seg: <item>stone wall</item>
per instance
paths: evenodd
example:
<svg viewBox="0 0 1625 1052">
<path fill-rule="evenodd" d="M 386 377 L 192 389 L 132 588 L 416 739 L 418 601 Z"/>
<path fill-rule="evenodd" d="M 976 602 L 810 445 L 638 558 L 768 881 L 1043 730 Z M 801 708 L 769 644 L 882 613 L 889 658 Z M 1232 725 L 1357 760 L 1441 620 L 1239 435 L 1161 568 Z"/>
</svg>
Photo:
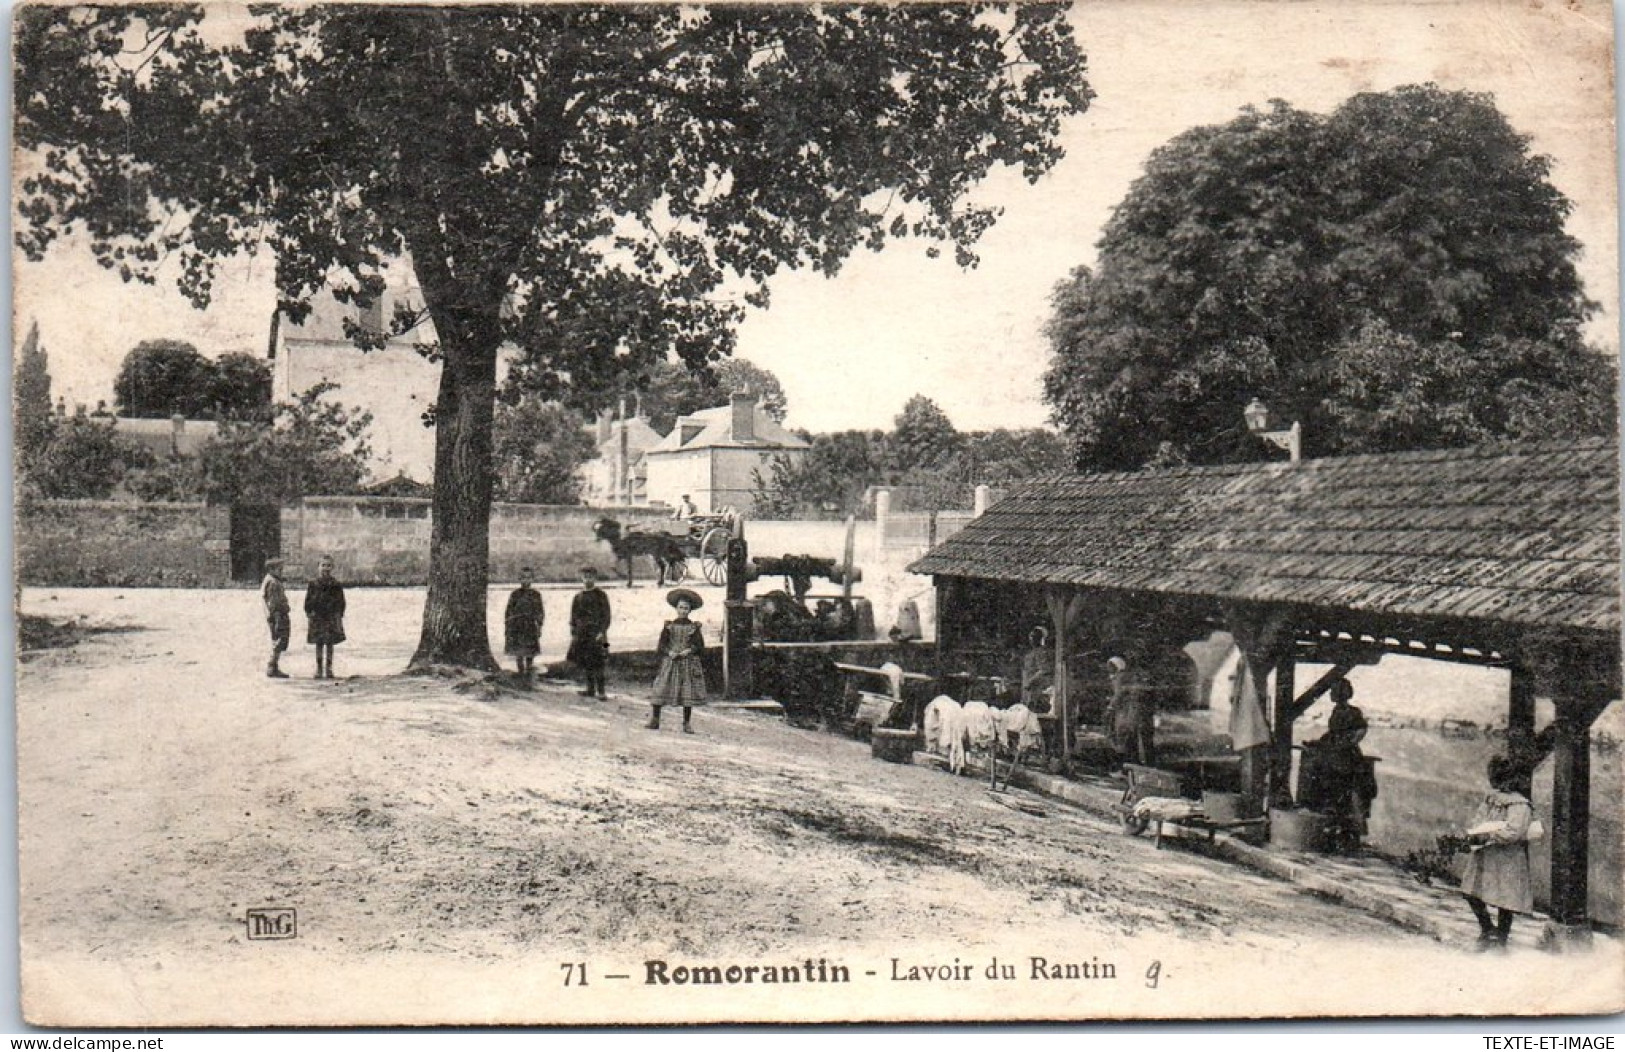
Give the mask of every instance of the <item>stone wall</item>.
<svg viewBox="0 0 1625 1052">
<path fill-rule="evenodd" d="M 281 536 L 283 556 L 291 579 L 304 580 L 313 574 L 320 556 L 332 555 L 337 577 L 352 584 L 421 585 L 427 580 L 431 517 L 428 499 L 325 497 L 305 499 L 300 505 L 283 509 Z M 490 532 L 490 579 L 493 585 L 515 581 L 522 566 L 534 567 L 539 581 L 572 581 L 583 565 L 596 566 L 608 576 L 614 570 L 610 546 L 595 539 L 591 526 L 602 517 L 614 518 L 624 525 L 663 520 L 666 513 L 645 508 L 594 508 L 571 506 L 496 504 L 492 509 Z M 636 568 L 640 576 L 652 573 L 650 565 Z"/>
<path fill-rule="evenodd" d="M 16 566 L 21 584 L 34 586 L 91 587 L 174 587 L 223 586 L 230 583 L 230 510 L 197 503 L 139 503 L 81 500 L 20 500 L 16 512 Z"/>
</svg>

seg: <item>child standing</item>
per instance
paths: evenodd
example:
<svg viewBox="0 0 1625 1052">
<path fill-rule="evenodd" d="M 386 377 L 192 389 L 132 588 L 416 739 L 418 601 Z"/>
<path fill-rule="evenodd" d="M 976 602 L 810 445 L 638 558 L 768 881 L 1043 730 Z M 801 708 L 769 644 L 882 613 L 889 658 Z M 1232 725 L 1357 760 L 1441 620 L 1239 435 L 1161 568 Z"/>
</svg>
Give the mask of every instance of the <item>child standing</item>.
<svg viewBox="0 0 1625 1052">
<path fill-rule="evenodd" d="M 545 616 L 542 598 L 532 586 L 534 571 L 528 566 L 521 569 L 519 587 L 510 594 L 504 615 L 505 633 L 505 653 L 515 658 L 518 674 L 528 680 L 532 673 L 533 661 L 539 651 L 539 640 Z"/>
<path fill-rule="evenodd" d="M 1534 819 L 1531 802 L 1517 790 L 1518 774 L 1515 764 L 1503 755 L 1489 760 L 1488 779 L 1492 788 L 1481 803 L 1465 833 L 1472 846 L 1462 871 L 1461 889 L 1481 928 L 1477 947 L 1482 950 L 1505 947 L 1515 913 L 1531 913 L 1533 905 L 1528 847 Z M 1492 925 L 1489 906 L 1497 907 L 1498 915 Z"/>
<path fill-rule="evenodd" d="M 308 584 L 304 600 L 304 608 L 308 623 L 307 642 L 315 646 L 317 663 L 316 679 L 333 679 L 333 648 L 346 639 L 343 623 L 346 601 L 343 587 L 333 576 L 334 563 L 330 556 L 324 556 L 319 560 L 317 576 Z"/>
<path fill-rule="evenodd" d="M 288 678 L 286 673 L 279 669 L 279 658 L 289 647 L 291 632 L 291 619 L 290 608 L 282 578 L 283 561 L 273 557 L 265 561 L 265 576 L 262 582 L 262 596 L 272 647 L 267 667 L 266 675 L 271 678 Z"/>
<path fill-rule="evenodd" d="M 667 705 L 681 705 L 683 710 L 682 732 L 693 733 L 691 721 L 693 707 L 705 704 L 706 698 L 702 657 L 704 645 L 700 627 L 689 619 L 690 613 L 704 604 L 698 594 L 689 589 L 677 588 L 668 593 L 667 602 L 676 609 L 676 617 L 663 626 L 657 648 L 661 662 L 653 685 L 652 714 L 646 728 L 659 730 L 661 709 Z"/>
<path fill-rule="evenodd" d="M 584 689 L 579 692 L 582 696 L 606 698 L 604 681 L 608 650 L 607 634 L 611 623 L 611 610 L 608 596 L 597 586 L 597 571 L 591 567 L 581 569 L 582 589 L 573 599 L 571 610 L 571 644 L 567 658 L 582 670 L 585 681 Z"/>
</svg>

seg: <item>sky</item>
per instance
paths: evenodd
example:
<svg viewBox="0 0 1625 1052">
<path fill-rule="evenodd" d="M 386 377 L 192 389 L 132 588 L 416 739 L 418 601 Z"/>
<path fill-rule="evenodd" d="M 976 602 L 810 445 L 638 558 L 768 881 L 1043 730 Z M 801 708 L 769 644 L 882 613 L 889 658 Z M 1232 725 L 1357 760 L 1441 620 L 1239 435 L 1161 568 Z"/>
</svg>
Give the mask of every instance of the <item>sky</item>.
<svg viewBox="0 0 1625 1052">
<path fill-rule="evenodd" d="M 927 259 L 923 243 L 898 242 L 879 254 L 859 253 L 833 279 L 797 272 L 774 279 L 771 306 L 748 316 L 740 331 L 738 354 L 775 372 L 787 393 L 790 425 L 816 431 L 888 426 L 916 392 L 934 399 L 961 430 L 1039 426 L 1049 421 L 1040 388 L 1049 353 L 1042 333 L 1052 289 L 1077 265 L 1092 263 L 1098 234 L 1153 149 L 1191 126 L 1226 122 L 1243 108 L 1278 98 L 1323 113 L 1357 92 L 1432 81 L 1442 86 L 1492 93 L 1514 127 L 1554 160 L 1551 179 L 1575 204 L 1569 227 L 1585 248 L 1580 267 L 1590 296 L 1605 306 L 1588 335 L 1618 353 L 1618 251 L 1612 9 L 1596 0 L 1442 0 L 1438 2 L 1308 2 L 1301 0 L 1081 0 L 1072 16 L 1097 97 L 1088 112 L 1062 128 L 1067 157 L 1037 186 L 998 172 L 976 191 L 977 201 L 1003 207 L 1003 217 L 979 244 L 980 266 L 964 272 L 949 258 Z M 112 396 L 112 380 L 125 353 L 144 338 L 190 339 L 206 354 L 263 353 L 272 303 L 269 257 L 245 260 L 207 312 L 195 312 L 170 286 L 127 286 L 95 266 L 82 245 L 63 241 L 42 263 L 14 263 L 16 338 L 38 318 L 56 393 L 89 405 Z"/>
</svg>

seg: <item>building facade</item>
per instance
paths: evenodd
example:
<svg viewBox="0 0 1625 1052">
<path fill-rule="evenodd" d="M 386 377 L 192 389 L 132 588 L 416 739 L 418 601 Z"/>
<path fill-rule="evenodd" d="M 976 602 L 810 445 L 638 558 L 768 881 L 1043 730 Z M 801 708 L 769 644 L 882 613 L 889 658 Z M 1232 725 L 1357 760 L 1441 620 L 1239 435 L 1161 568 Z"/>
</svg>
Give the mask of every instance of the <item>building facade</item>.
<svg viewBox="0 0 1625 1052">
<path fill-rule="evenodd" d="M 735 392 L 729 404 L 679 418 L 672 432 L 645 454 L 647 500 L 676 507 L 686 494 L 700 513 L 711 513 L 727 507 L 749 514 L 754 510 L 755 479 L 758 472 L 767 477 L 773 458 L 783 456 L 795 461 L 805 456 L 810 444 L 783 428 L 760 408 L 754 393 Z"/>
</svg>

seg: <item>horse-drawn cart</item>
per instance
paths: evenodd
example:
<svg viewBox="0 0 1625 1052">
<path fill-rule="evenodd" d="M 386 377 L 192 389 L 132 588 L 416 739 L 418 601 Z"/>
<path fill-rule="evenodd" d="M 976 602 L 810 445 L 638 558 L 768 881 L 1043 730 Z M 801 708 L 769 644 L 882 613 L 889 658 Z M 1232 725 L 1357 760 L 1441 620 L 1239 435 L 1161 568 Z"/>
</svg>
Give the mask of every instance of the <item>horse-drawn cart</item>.
<svg viewBox="0 0 1625 1052">
<path fill-rule="evenodd" d="M 594 536 L 610 545 L 617 563 L 625 563 L 628 587 L 633 584 L 633 560 L 639 556 L 649 556 L 656 564 L 658 585 L 678 584 L 690 576 L 689 560 L 698 560 L 700 574 L 712 585 L 725 585 L 727 580 L 727 548 L 733 533 L 732 517 L 724 514 L 691 517 L 683 521 L 643 528 L 623 528 L 619 522 L 605 517 L 594 524 Z"/>
</svg>

